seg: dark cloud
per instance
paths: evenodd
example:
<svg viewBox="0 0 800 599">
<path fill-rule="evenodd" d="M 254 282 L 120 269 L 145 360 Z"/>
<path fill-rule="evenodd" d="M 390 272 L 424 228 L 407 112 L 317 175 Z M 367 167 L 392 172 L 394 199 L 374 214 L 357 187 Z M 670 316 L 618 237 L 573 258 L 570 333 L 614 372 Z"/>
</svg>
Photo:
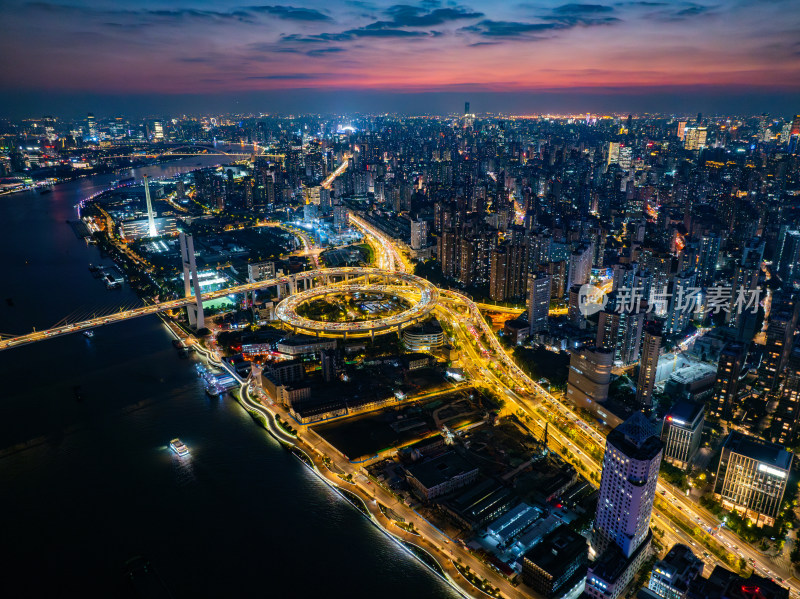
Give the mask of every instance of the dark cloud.
<svg viewBox="0 0 800 599">
<path fill-rule="evenodd" d="M 565 15 L 558 16 L 550 15 L 541 18 L 550 22 L 538 23 L 484 20 L 472 26 L 462 28 L 460 31 L 479 35 L 483 37 L 494 38 L 534 40 L 540 40 L 548 38 L 545 34 L 577 27 L 584 27 L 604 25 L 610 25 L 620 20 L 614 17 L 602 17 L 596 18 Z"/>
<path fill-rule="evenodd" d="M 341 42 L 364 38 L 412 38 L 435 37 L 439 35 L 439 32 L 432 31 L 428 32 L 424 31 L 412 31 L 401 29 L 384 29 L 365 27 L 366 28 L 353 29 L 335 33 L 323 33 L 312 35 L 290 34 L 282 36 L 281 40 L 284 42 L 297 43 L 314 43 Z"/>
<path fill-rule="evenodd" d="M 252 22 L 252 18 L 251 14 L 242 10 L 237 10 L 225 12 L 219 11 L 192 9 L 146 9 L 148 10 L 130 11 L 119 11 L 119 14 L 130 14 L 134 16 L 147 16 L 171 20 L 195 19 L 208 20 L 234 20 Z"/>
<path fill-rule="evenodd" d="M 305 54 L 308 56 L 313 57 L 325 56 L 333 54 L 337 54 L 345 51 L 345 49 L 340 47 L 329 47 L 325 48 L 319 48 L 307 51 Z"/>
<path fill-rule="evenodd" d="M 553 13 L 563 15 L 586 14 L 593 14 L 613 12 L 614 8 L 610 6 L 595 4 L 580 4 L 572 3 L 560 6 L 553 9 Z"/>
<path fill-rule="evenodd" d="M 565 28 L 580 27 L 587 27 L 609 25 L 620 22 L 620 19 L 613 17 L 589 17 L 577 15 L 546 15 L 541 19 L 560 24 Z"/>
<path fill-rule="evenodd" d="M 59 12 L 72 12 L 86 16 L 94 15 L 120 17 L 154 19 L 160 21 L 193 19 L 198 20 L 233 20 L 243 22 L 255 22 L 253 18 L 257 14 L 268 14 L 284 20 L 311 22 L 315 21 L 319 22 L 332 21 L 330 17 L 319 11 L 300 7 L 277 5 L 261 5 L 245 7 L 229 10 L 212 10 L 188 8 L 166 9 L 111 9 L 88 7 L 83 7 L 39 1 L 28 3 L 26 6 L 32 9 L 54 13 Z M 115 26 L 115 22 L 110 25 Z"/>
<path fill-rule="evenodd" d="M 243 78 L 246 80 L 309 80 L 321 78 L 321 75 L 304 73 L 288 73 L 286 74 L 277 74 L 258 76 L 249 76 Z"/>
<path fill-rule="evenodd" d="M 261 6 L 253 6 L 247 7 L 247 10 L 259 13 L 266 13 L 281 19 L 310 22 L 320 22 L 333 20 L 327 15 L 314 9 L 277 5 L 263 5 Z"/>
<path fill-rule="evenodd" d="M 648 14 L 648 18 L 669 22 L 689 20 L 712 15 L 716 12 L 716 6 L 709 6 L 689 2 L 687 3 L 682 3 L 677 6 L 667 4 Z"/>
<path fill-rule="evenodd" d="M 395 5 L 387 9 L 386 14 L 392 18 L 387 21 L 378 21 L 368 27 L 373 28 L 429 27 L 456 21 L 481 18 L 485 14 L 460 7 L 446 8 L 438 8 L 428 11 L 420 7 L 408 5 Z"/>
<path fill-rule="evenodd" d="M 674 16 L 681 17 L 689 17 L 696 16 L 704 14 L 711 12 L 711 8 L 704 6 L 696 5 L 677 11 Z"/>
</svg>

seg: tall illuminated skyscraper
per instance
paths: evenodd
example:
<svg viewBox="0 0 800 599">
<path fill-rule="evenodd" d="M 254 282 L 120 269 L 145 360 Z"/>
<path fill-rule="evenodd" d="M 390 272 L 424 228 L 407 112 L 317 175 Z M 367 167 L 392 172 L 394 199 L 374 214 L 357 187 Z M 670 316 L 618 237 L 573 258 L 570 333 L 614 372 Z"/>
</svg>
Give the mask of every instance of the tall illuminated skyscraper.
<svg viewBox="0 0 800 599">
<path fill-rule="evenodd" d="M 636 412 L 608 435 L 601 478 L 597 511 L 592 539 L 592 550 L 599 557 L 589 566 L 585 592 L 596 599 L 616 599 L 628 585 L 647 557 L 652 534 L 649 527 L 663 449 L 663 445 L 654 427 L 641 412 Z"/>
</svg>

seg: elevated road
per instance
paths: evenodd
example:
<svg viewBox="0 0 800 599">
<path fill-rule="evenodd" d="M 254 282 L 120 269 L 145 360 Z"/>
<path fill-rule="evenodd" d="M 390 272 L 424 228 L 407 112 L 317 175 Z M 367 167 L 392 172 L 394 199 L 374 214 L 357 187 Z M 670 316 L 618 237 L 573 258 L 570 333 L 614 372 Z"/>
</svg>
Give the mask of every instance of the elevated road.
<svg viewBox="0 0 800 599">
<path fill-rule="evenodd" d="M 293 294 L 278 305 L 275 311 L 277 318 L 297 331 L 324 336 L 340 336 L 346 337 L 370 336 L 395 330 L 399 332 L 404 326 L 413 324 L 425 317 L 436 307 L 439 297 L 439 290 L 427 280 L 407 273 L 392 273 L 380 270 L 381 274 L 375 273 L 382 284 L 369 284 L 370 274 L 366 275 L 366 283 L 356 282 L 348 284 L 318 287 Z M 335 322 L 317 321 L 302 317 L 297 312 L 297 308 L 304 303 L 331 294 L 338 294 L 345 292 L 353 293 L 362 292 L 381 292 L 401 296 L 413 303 L 412 307 L 392 316 L 367 321 Z M 324 272 L 336 272 L 341 269 L 328 269 Z"/>
<path fill-rule="evenodd" d="M 261 289 L 276 287 L 278 298 L 297 292 L 300 283 L 307 287 L 313 287 L 316 279 L 328 286 L 334 277 L 387 276 L 396 274 L 379 269 L 364 267 L 346 267 L 348 268 L 317 269 L 283 277 L 239 285 L 203 294 L 202 301 L 207 302 L 227 296 L 241 294 Z M 190 296 L 164 302 L 156 303 L 74 323 L 70 323 L 47 329 L 0 340 L 0 351 L 33 343 L 60 336 L 84 331 L 98 327 L 158 313 L 163 311 L 179 309 L 198 302 L 194 297 Z"/>
</svg>

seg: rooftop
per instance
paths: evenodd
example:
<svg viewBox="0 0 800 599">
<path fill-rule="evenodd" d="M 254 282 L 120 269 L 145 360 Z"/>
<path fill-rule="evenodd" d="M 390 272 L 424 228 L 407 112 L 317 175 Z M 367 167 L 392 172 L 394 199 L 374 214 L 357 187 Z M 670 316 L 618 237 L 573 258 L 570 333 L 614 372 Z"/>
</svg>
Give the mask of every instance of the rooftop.
<svg viewBox="0 0 800 599">
<path fill-rule="evenodd" d="M 663 448 L 663 444 L 657 435 L 655 426 L 640 412 L 636 412 L 625 421 L 614 429 L 607 437 L 608 442 L 631 458 L 638 460 L 649 460 L 655 458 Z"/>
<path fill-rule="evenodd" d="M 723 449 L 754 459 L 771 466 L 785 470 L 789 469 L 791 465 L 793 454 L 785 450 L 782 446 L 751 437 L 737 431 L 734 431 L 729 434 L 724 444 Z"/>
<path fill-rule="evenodd" d="M 687 401 L 679 400 L 665 416 L 665 421 L 670 421 L 675 424 L 682 425 L 690 425 L 703 414 L 703 405 Z"/>
<path fill-rule="evenodd" d="M 555 578 L 570 568 L 576 559 L 588 556 L 588 545 L 586 539 L 573 531 L 565 525 L 561 525 L 548 534 L 535 546 L 525 554 L 524 559 L 534 564 Z"/>
<path fill-rule="evenodd" d="M 475 470 L 477 469 L 465 459 L 456 453 L 452 451 L 437 457 L 418 464 L 411 465 L 407 469 L 409 473 L 426 488 L 431 488 L 459 475 Z"/>
</svg>

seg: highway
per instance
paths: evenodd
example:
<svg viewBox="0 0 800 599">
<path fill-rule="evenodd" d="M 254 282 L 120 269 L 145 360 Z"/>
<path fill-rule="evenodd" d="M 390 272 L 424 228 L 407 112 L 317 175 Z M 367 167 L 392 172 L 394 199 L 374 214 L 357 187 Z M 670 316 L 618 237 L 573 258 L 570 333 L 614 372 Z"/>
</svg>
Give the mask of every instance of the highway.
<svg viewBox="0 0 800 599">
<path fill-rule="evenodd" d="M 322 187 L 326 189 L 330 189 L 333 181 L 347 169 L 349 165 L 349 158 L 346 157 L 342 163 L 331 173 L 325 178 L 321 184 Z"/>
</svg>

